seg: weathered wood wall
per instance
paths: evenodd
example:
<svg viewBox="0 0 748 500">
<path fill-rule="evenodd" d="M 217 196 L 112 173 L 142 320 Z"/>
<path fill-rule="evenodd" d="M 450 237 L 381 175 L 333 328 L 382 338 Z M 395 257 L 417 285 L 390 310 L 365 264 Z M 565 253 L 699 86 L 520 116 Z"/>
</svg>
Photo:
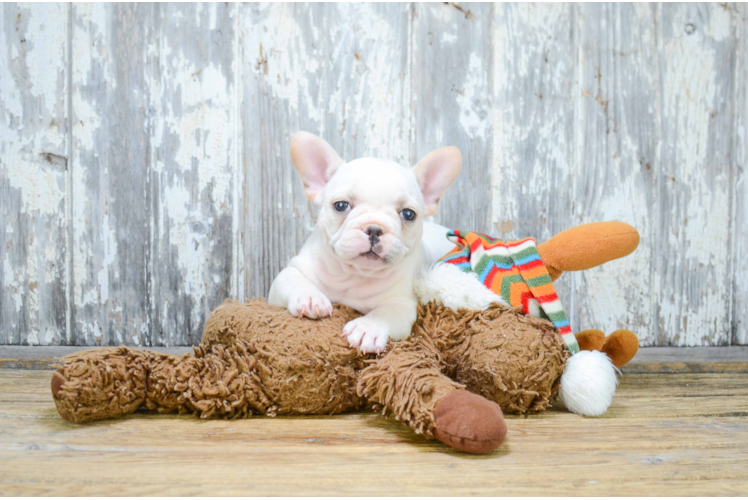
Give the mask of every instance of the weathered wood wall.
<svg viewBox="0 0 748 500">
<path fill-rule="evenodd" d="M 634 329 L 644 345 L 723 345 L 748 343 L 748 187 L 746 183 L 746 122 L 748 118 L 748 7 L 736 4 L 437 4 L 94 4 L 1 4 L 0 14 L 0 344 L 175 345 L 197 343 L 208 312 L 225 298 L 265 295 L 274 276 L 301 245 L 315 221 L 290 162 L 288 144 L 294 132 L 305 129 L 324 136 L 346 159 L 372 154 L 411 164 L 436 147 L 453 144 L 464 152 L 464 170 L 444 200 L 437 220 L 449 226 L 478 230 L 506 238 L 534 236 L 541 240 L 577 223 L 616 219 L 634 224 L 642 234 L 641 247 L 629 258 L 560 279 L 559 290 L 576 328 Z"/>
</svg>

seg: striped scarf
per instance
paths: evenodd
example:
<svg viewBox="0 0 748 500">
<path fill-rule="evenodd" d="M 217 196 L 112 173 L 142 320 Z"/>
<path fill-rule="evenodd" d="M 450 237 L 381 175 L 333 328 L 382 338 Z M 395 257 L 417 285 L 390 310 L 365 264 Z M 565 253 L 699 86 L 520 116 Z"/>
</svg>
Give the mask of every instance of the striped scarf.
<svg viewBox="0 0 748 500">
<path fill-rule="evenodd" d="M 538 253 L 535 241 L 532 237 L 513 242 L 504 242 L 479 233 L 454 230 L 447 233 L 447 238 L 458 246 L 438 261 L 455 265 L 465 272 L 476 274 L 481 282 L 490 290 L 500 296 L 513 307 L 521 307 L 524 314 L 550 320 L 557 329 L 564 340 L 569 351 L 573 353 L 579 352 L 579 347 L 561 303 L 557 295 L 548 271 Z"/>
</svg>

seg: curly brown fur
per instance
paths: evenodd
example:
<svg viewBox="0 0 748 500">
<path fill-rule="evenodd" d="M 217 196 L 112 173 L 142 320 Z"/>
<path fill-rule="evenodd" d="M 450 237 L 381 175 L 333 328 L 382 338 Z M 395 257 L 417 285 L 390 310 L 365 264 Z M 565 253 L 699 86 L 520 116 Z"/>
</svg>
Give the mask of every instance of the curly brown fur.
<svg viewBox="0 0 748 500">
<path fill-rule="evenodd" d="M 522 315 L 520 308 L 511 308 L 496 304 L 483 311 L 466 310 L 454 311 L 432 303 L 421 305 L 413 336 L 432 337 L 444 354 L 445 373 L 471 391 L 498 403 L 505 412 L 522 413 L 542 411 L 551 404 L 559 389 L 559 380 L 569 354 L 554 327 L 549 321 Z"/>
<path fill-rule="evenodd" d="M 384 356 L 379 359 L 370 361 L 369 366 L 361 372 L 358 385 L 358 393 L 366 397 L 376 410 L 392 415 L 397 420 L 402 421 L 417 433 L 433 437 L 435 429 L 434 420 L 434 411 L 440 400 L 453 391 L 464 387 L 442 374 L 441 354 L 430 338 L 423 337 L 412 337 L 395 343 L 390 343 Z"/>
<path fill-rule="evenodd" d="M 267 396 L 261 383 L 255 373 L 256 361 L 246 341 L 238 340 L 231 346 L 216 344 L 209 346 L 201 346 L 195 349 L 195 355 L 170 356 L 162 355 L 155 357 L 149 370 L 145 406 L 149 409 L 165 413 L 170 412 L 193 413 L 203 418 L 219 417 L 230 418 L 240 418 L 255 414 L 274 414 L 272 402 Z"/>
<path fill-rule="evenodd" d="M 433 302 L 419 307 L 418 318 L 409 339 L 390 344 L 384 356 L 372 362 L 362 372 L 359 381 L 359 394 L 365 395 L 374 406 L 402 421 L 419 433 L 432 437 L 435 430 L 434 410 L 441 399 L 455 390 L 463 388 L 497 403 L 506 411 L 516 413 L 543 411 L 556 395 L 567 354 L 562 341 L 549 321 L 529 317 L 522 314 L 520 309 L 494 305 L 484 311 L 450 310 Z"/>
<path fill-rule="evenodd" d="M 231 345 L 239 339 L 247 342 L 256 363 L 254 372 L 272 403 L 271 414 L 326 414 L 339 413 L 363 407 L 365 402 L 356 393 L 358 372 L 365 367 L 364 360 L 368 357 L 361 355 L 357 349 L 351 347 L 341 334 L 344 324 L 360 315 L 349 307 L 336 305 L 331 316 L 320 320 L 301 319 L 291 316 L 286 310 L 269 304 L 263 299 L 255 299 L 245 303 L 227 300 L 216 309 L 206 323 L 203 336 L 203 345 L 223 344 Z"/>
<path fill-rule="evenodd" d="M 135 412 L 145 401 L 148 366 L 154 353 L 135 350 L 123 347 L 83 351 L 63 358 L 60 365 L 54 365 L 58 370 L 53 374 L 52 387 L 53 397 L 59 413 L 65 419 L 78 423 L 115 417 Z"/>
<path fill-rule="evenodd" d="M 88 351 L 63 358 L 53 381 L 53 394 L 61 416 L 77 423 L 128 414 L 142 406 L 155 411 L 190 413 L 206 418 L 235 418 L 258 414 L 332 414 L 374 406 L 409 425 L 416 432 L 432 437 L 436 428 L 434 413 L 441 400 L 463 387 L 501 405 L 504 410 L 521 413 L 544 410 L 558 390 L 558 381 L 567 356 L 561 340 L 549 322 L 526 317 L 517 310 L 495 305 L 485 311 L 454 311 L 433 303 L 420 306 L 418 319 L 408 340 L 390 343 L 383 357 L 363 356 L 340 335 L 344 324 L 359 315 L 353 309 L 337 305 L 331 317 L 319 320 L 299 319 L 259 298 L 246 303 L 226 301 L 214 311 L 205 326 L 203 344 L 192 354 L 172 356 L 126 348 L 111 348 Z"/>
</svg>

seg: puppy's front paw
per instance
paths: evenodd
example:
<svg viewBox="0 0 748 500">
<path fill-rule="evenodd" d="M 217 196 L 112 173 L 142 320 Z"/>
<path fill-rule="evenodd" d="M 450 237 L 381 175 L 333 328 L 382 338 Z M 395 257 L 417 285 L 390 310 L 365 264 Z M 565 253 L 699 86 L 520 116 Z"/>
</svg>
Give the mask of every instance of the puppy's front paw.
<svg viewBox="0 0 748 500">
<path fill-rule="evenodd" d="M 375 352 L 379 354 L 383 352 L 389 339 L 389 328 L 383 321 L 365 316 L 363 316 L 347 323 L 343 329 L 343 335 L 346 336 L 351 347 L 358 347 L 362 353 L 371 353 Z"/>
<path fill-rule="evenodd" d="M 330 316 L 333 310 L 330 300 L 320 291 L 306 291 L 292 296 L 289 302 L 288 309 L 291 314 L 297 317 L 320 318 Z"/>
</svg>

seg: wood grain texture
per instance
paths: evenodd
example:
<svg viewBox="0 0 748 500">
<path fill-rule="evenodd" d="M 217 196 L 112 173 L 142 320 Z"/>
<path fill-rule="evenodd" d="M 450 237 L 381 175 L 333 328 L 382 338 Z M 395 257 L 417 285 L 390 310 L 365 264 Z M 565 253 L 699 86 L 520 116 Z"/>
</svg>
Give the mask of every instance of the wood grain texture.
<svg viewBox="0 0 748 500">
<path fill-rule="evenodd" d="M 735 115 L 733 156 L 734 174 L 734 204 L 732 233 L 734 244 L 732 256 L 733 289 L 732 326 L 732 344 L 748 344 L 748 317 L 745 313 L 748 309 L 748 240 L 748 144 L 746 140 L 746 129 L 748 129 L 748 80 L 745 76 L 748 72 L 748 5 L 741 3 L 730 7 L 735 9 L 734 18 L 736 28 L 737 50 L 737 60 L 735 74 Z"/>
<path fill-rule="evenodd" d="M 155 34 L 150 38 L 148 50 L 157 54 L 157 62 L 147 68 L 152 126 L 149 142 L 152 159 L 149 184 L 151 208 L 151 329 L 147 345 L 186 345 L 199 343 L 204 324 L 211 310 L 231 296 L 234 243 L 233 223 L 235 198 L 232 187 L 235 165 L 236 127 L 234 116 L 236 79 L 234 74 L 236 6 L 224 4 L 161 4 L 155 7 Z"/>
<path fill-rule="evenodd" d="M 730 257 L 726 249 L 731 248 L 730 213 L 733 200 L 733 171 L 731 160 L 734 134 L 735 36 L 732 10 L 725 4 L 663 4 L 661 8 L 662 38 L 660 49 L 662 74 L 661 165 L 657 180 L 657 217 L 654 284 L 657 316 L 657 343 L 661 345 L 722 345 L 730 343 L 732 278 L 729 273 Z"/>
<path fill-rule="evenodd" d="M 590 4 L 578 4 L 576 11 L 577 80 L 573 98 L 578 115 L 575 124 L 575 158 L 571 170 L 571 220 L 581 223 L 610 220 L 626 222 L 641 230 L 641 244 L 632 256 L 568 277 L 572 283 L 572 318 L 579 329 L 603 325 L 625 327 L 637 332 L 641 345 L 659 345 L 655 307 L 661 298 L 653 293 L 653 275 L 660 276 L 654 261 L 656 235 L 653 223 L 658 215 L 656 186 L 657 174 L 661 165 L 659 156 L 661 109 L 660 55 L 658 51 L 658 15 L 656 6 L 644 4 Z"/>
<path fill-rule="evenodd" d="M 101 344 L 168 345 L 198 343 L 207 314 L 231 293 L 233 258 L 233 200 L 232 181 L 234 168 L 233 77 L 234 7 L 207 4 L 196 6 L 76 6 L 72 57 L 90 64 L 74 66 L 74 248 L 74 314 L 78 344 Z"/>
<path fill-rule="evenodd" d="M 150 311 L 151 241 L 150 222 L 152 215 L 150 175 L 152 164 L 150 136 L 152 126 L 149 99 L 150 81 L 146 72 L 155 59 L 147 44 L 154 31 L 154 6 L 144 4 L 80 4 L 73 6 L 72 35 L 72 97 L 73 101 L 72 216 L 73 238 L 72 309 L 73 343 L 79 345 L 149 345 L 153 336 Z"/>
<path fill-rule="evenodd" d="M 495 6 L 493 35 L 494 43 L 494 126 L 491 188 L 492 230 L 502 239 L 515 240 L 530 236 L 543 241 L 575 224 L 572 212 L 573 195 L 572 170 L 575 159 L 575 131 L 576 57 L 574 24 L 575 8 L 573 4 L 504 4 Z M 557 292 L 574 321 L 574 303 L 571 286 L 573 275 L 564 275 L 556 283 Z"/>
<path fill-rule="evenodd" d="M 623 220 L 640 229 L 641 245 L 632 256 L 588 271 L 562 276 L 557 289 L 575 328 L 633 329 L 644 346 L 693 346 L 748 344 L 748 265 L 748 193 L 745 185 L 748 45 L 748 15 L 743 4 L 410 4 L 342 4 L 150 5 L 3 5 L 0 65 L 0 256 L 0 344 L 83 345 L 183 345 L 197 342 L 207 313 L 226 297 L 265 296 L 275 275 L 298 250 L 313 227 L 317 211 L 304 197 L 288 151 L 291 135 L 304 129 L 323 136 L 346 160 L 371 154 L 411 165 L 436 147 L 454 144 L 463 152 L 463 172 L 443 200 L 436 220 L 455 228 L 477 230 L 508 239 L 532 236 L 541 241 L 570 226 L 598 220 Z"/>
<path fill-rule="evenodd" d="M 382 495 L 547 495 L 549 491 L 564 496 L 591 495 L 742 495 L 748 488 L 748 423 L 748 385 L 743 374 L 693 375 L 625 375 L 606 418 L 586 418 L 556 410 L 527 418 L 509 416 L 507 442 L 487 456 L 469 456 L 415 435 L 403 424 L 368 413 L 323 417 L 256 418 L 230 421 L 139 413 L 126 418 L 83 425 L 74 425 L 59 418 L 49 395 L 49 372 L 0 370 L 0 491 L 12 495 L 54 494 L 247 495 L 359 495 L 366 492 Z"/>
<path fill-rule="evenodd" d="M 363 156 L 377 156 L 401 162 L 407 161 L 409 132 L 408 28 L 409 6 L 400 4 L 253 4 L 243 6 L 242 16 L 243 28 L 244 131 L 245 205 L 244 219 L 246 292 L 248 297 L 265 295 L 275 277 L 300 248 L 314 225 L 314 209 L 304 196 L 301 183 L 290 160 L 289 143 L 295 131 L 308 130 L 325 138 L 342 157 L 348 160 Z"/>
<path fill-rule="evenodd" d="M 0 137 L 0 317 L 0 344 L 48 344 L 65 342 L 67 332 L 67 307 L 66 288 L 67 278 L 66 251 L 67 227 L 66 212 L 68 176 L 67 93 L 68 5 L 1 4 L 0 9 Z"/>
<path fill-rule="evenodd" d="M 435 220 L 448 227 L 489 233 L 491 216 L 490 198 L 493 120 L 492 111 L 492 38 L 491 33 L 493 4 L 416 3 L 412 5 L 413 15 L 411 40 L 412 144 L 410 158 L 413 165 L 432 150 L 449 145 L 458 147 L 462 154 L 462 169 L 457 179 L 442 199 Z"/>
</svg>

